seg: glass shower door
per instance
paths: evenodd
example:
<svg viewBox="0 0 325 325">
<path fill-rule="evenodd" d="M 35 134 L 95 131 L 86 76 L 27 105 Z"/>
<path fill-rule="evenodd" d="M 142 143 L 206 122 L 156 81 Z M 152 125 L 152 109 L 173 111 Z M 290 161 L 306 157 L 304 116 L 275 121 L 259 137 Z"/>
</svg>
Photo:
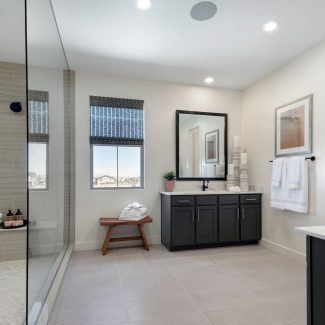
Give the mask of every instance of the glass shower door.
<svg viewBox="0 0 325 325">
<path fill-rule="evenodd" d="M 27 0 L 27 41 L 28 73 L 28 169 L 29 203 L 28 278 L 28 323 L 33 324 L 37 321 L 65 252 L 69 243 L 69 158 L 69 141 L 68 86 L 68 67 L 52 8 L 49 0 Z"/>
</svg>

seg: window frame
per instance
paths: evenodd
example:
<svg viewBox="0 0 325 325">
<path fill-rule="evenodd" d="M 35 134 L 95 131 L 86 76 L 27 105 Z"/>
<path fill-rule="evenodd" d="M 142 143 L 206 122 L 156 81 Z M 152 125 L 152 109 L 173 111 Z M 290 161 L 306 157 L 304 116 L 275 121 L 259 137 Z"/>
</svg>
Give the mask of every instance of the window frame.
<svg viewBox="0 0 325 325">
<path fill-rule="evenodd" d="M 144 180 L 145 182 L 144 175 L 144 144 L 140 145 L 139 144 L 133 145 L 129 144 L 125 145 L 117 144 L 100 144 L 90 143 L 90 190 L 95 191 L 97 190 L 100 191 L 125 190 L 143 190 L 144 188 Z M 95 146 L 101 146 L 116 147 L 117 149 L 117 187 L 94 187 L 93 181 L 94 179 L 94 162 L 93 147 Z M 118 161 L 119 163 L 118 152 L 118 147 L 139 147 L 140 149 L 140 186 L 138 187 L 120 187 L 118 186 L 119 182 L 118 177 L 119 177 L 119 173 L 118 172 L 119 168 Z"/>
<path fill-rule="evenodd" d="M 46 146 L 46 187 L 44 188 L 31 188 L 29 185 L 29 181 L 28 184 L 28 190 L 31 191 L 40 192 L 44 192 L 49 191 L 49 141 L 44 142 L 38 141 L 28 141 L 28 145 L 29 147 L 29 144 L 45 144 Z M 29 176 L 29 169 L 28 171 L 28 178 Z M 29 168 L 29 162 L 28 164 L 28 170 Z M 29 148 L 28 148 L 28 152 L 29 152 Z"/>
<path fill-rule="evenodd" d="M 43 192 L 47 192 L 50 190 L 49 179 L 49 148 L 50 140 L 49 136 L 50 132 L 50 118 L 49 114 L 50 110 L 49 99 L 49 91 L 33 90 L 29 90 L 27 96 L 28 107 L 27 122 L 28 122 L 27 129 L 27 138 L 28 156 L 29 154 L 29 144 L 46 144 L 46 188 L 30 188 L 28 183 L 28 191 Z M 47 138 L 42 140 L 38 139 L 32 139 L 31 134 L 29 131 L 30 124 L 29 115 L 30 106 L 30 101 L 43 102 L 47 102 Z M 29 162 L 28 167 L 27 173 L 29 178 Z"/>
</svg>

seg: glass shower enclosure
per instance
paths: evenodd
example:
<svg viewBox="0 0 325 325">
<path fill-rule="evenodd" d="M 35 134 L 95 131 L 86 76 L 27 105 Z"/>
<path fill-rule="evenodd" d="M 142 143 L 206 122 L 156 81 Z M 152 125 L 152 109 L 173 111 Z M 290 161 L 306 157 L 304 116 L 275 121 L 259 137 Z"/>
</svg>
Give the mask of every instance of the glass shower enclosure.
<svg viewBox="0 0 325 325">
<path fill-rule="evenodd" d="M 72 249 L 71 244 L 74 240 L 74 74 L 69 68 L 50 0 L 0 0 L 0 187 L 0 325 L 46 324 L 50 313 Z"/>
<path fill-rule="evenodd" d="M 46 311 L 51 308 L 47 299 L 58 270 L 71 240 L 71 222 L 70 218 L 72 194 L 72 180 L 70 176 L 73 152 L 71 142 L 73 136 L 72 119 L 73 81 L 74 75 L 69 69 L 53 10 L 51 2 L 47 0 L 28 0 L 26 5 L 27 15 L 27 64 L 28 134 L 27 138 L 28 148 L 28 214 L 29 218 L 28 241 L 28 324 L 36 324 L 39 318 L 46 319 Z"/>
</svg>

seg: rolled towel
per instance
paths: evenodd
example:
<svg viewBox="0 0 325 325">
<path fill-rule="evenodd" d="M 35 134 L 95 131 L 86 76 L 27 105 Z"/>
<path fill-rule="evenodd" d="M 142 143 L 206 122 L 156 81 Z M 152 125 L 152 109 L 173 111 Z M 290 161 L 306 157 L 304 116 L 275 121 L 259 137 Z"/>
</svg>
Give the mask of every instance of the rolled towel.
<svg viewBox="0 0 325 325">
<path fill-rule="evenodd" d="M 144 207 L 144 205 L 137 202 L 134 202 L 128 205 L 129 208 L 133 208 L 136 209 Z"/>
</svg>

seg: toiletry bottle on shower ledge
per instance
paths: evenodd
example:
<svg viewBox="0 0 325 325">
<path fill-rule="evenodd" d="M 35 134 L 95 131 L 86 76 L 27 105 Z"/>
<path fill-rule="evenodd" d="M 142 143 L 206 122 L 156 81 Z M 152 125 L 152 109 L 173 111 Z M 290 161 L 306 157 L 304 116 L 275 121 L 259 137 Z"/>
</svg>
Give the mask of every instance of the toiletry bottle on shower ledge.
<svg viewBox="0 0 325 325">
<path fill-rule="evenodd" d="M 24 224 L 22 213 L 19 208 L 18 210 L 17 208 L 17 211 L 15 215 L 15 221 L 13 221 L 13 225 L 14 227 L 23 226 Z"/>
<path fill-rule="evenodd" d="M 23 216 L 21 211 L 19 210 L 21 209 L 17 209 L 17 211 L 15 215 L 15 219 L 16 221 L 23 220 Z"/>
<path fill-rule="evenodd" d="M 7 219 L 13 220 L 14 216 L 11 209 L 9 209 L 7 215 L 8 218 Z"/>
<path fill-rule="evenodd" d="M 5 218 L 4 219 L 4 224 L 5 228 L 8 228 L 13 227 L 14 217 L 13 213 L 12 213 L 11 209 L 9 209 L 7 214 Z"/>
</svg>

